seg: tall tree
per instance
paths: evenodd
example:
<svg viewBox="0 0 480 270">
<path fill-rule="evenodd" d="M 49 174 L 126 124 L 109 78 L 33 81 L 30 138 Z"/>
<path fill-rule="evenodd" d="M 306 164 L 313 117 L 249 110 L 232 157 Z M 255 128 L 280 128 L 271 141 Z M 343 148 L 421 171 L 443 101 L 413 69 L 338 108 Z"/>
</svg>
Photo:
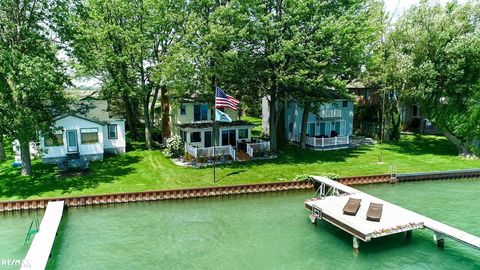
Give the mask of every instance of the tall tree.
<svg viewBox="0 0 480 270">
<path fill-rule="evenodd" d="M 7 159 L 6 152 L 5 150 L 4 137 L 3 133 L 0 132 L 0 162 L 8 160 Z"/>
<path fill-rule="evenodd" d="M 12 138 L 19 140 L 22 160 L 22 175 L 30 176 L 32 172 L 30 156 L 29 143 L 38 140 L 39 133 L 51 134 L 55 116 L 66 109 L 66 101 L 63 90 L 68 82 L 64 67 L 57 57 L 58 45 L 54 39 L 54 22 L 52 13 L 56 4 L 61 5 L 60 1 L 43 0 L 31 1 L 27 0 L 21 1 L 1 0 L 0 5 L 0 112 L 3 116 L 0 121 L 0 129 Z"/>
<path fill-rule="evenodd" d="M 419 5 L 408 10 L 397 22 L 394 29 L 389 33 L 388 38 L 392 44 L 389 57 L 402 60 L 397 62 L 397 68 L 387 69 L 387 76 L 395 77 L 404 84 L 402 96 L 420 102 L 421 113 L 443 132 L 448 139 L 457 146 L 461 155 L 471 155 L 473 151 L 478 153 L 478 138 L 480 134 L 479 123 L 479 115 L 475 113 L 478 108 L 478 99 L 480 88 L 480 33 L 479 29 L 480 15 L 480 3 L 473 1 L 462 5 L 454 2 L 443 6 L 426 1 L 422 1 Z"/>
<path fill-rule="evenodd" d="M 142 104 L 143 120 L 145 127 L 145 142 L 148 149 L 152 148 L 152 133 L 156 102 L 161 94 L 164 109 L 167 113 L 162 116 L 168 120 L 168 96 L 165 78 L 162 74 L 164 69 L 163 64 L 166 58 L 170 57 L 170 48 L 181 36 L 184 8 L 185 4 L 177 1 L 159 0 L 115 1 L 115 5 L 104 1 L 91 0 L 81 4 L 74 11 L 65 29 L 74 29 L 73 33 L 65 30 L 65 35 L 72 40 L 73 54 L 91 74 L 98 74 L 104 77 L 108 83 L 104 86 L 104 92 L 110 96 L 118 95 L 122 98 L 126 118 L 132 133 L 132 138 L 136 139 L 138 101 Z"/>
<path fill-rule="evenodd" d="M 361 69 L 371 54 L 370 47 L 379 39 L 382 25 L 381 14 L 382 6 L 380 2 L 365 0 L 342 2 L 325 2 L 308 0 L 290 2 L 285 0 L 287 8 L 284 15 L 285 29 L 280 51 L 286 60 L 279 77 L 280 81 L 288 90 L 289 97 L 294 98 L 303 108 L 300 146 L 305 149 L 307 122 L 309 113 L 318 113 L 319 105 L 340 98 L 349 98 L 346 88 L 346 83 L 359 76 Z"/>
</svg>

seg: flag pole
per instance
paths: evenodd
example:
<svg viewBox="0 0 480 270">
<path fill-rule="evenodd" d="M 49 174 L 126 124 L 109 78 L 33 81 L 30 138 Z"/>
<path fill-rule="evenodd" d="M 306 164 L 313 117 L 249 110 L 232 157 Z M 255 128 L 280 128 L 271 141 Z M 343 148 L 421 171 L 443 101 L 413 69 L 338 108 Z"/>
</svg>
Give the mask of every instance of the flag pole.
<svg viewBox="0 0 480 270">
<path fill-rule="evenodd" d="M 215 84 L 214 89 L 214 101 L 213 120 L 212 132 L 213 138 L 213 178 L 215 184 L 216 182 L 216 155 L 215 151 L 216 141 L 216 118 L 216 91 L 217 86 Z"/>
</svg>

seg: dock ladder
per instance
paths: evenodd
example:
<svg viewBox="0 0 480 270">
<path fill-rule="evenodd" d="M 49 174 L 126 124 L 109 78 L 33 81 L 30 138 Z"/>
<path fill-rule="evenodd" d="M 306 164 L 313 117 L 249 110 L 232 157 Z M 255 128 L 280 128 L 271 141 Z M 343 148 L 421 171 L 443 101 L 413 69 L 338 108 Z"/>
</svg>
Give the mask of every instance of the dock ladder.
<svg viewBox="0 0 480 270">
<path fill-rule="evenodd" d="M 398 182 L 397 177 L 398 172 L 398 168 L 397 164 L 393 164 L 389 166 L 390 183 L 396 183 Z"/>
</svg>

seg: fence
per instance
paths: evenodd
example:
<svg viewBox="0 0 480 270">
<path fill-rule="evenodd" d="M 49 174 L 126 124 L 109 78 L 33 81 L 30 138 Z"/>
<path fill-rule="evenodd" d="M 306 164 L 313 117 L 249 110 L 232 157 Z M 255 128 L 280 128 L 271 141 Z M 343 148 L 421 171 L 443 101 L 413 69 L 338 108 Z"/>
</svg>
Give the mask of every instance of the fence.
<svg viewBox="0 0 480 270">
<path fill-rule="evenodd" d="M 270 150 L 270 146 L 270 142 L 261 141 L 263 142 L 253 143 L 247 143 L 247 153 L 250 157 L 254 157 L 256 155 L 254 154 L 263 153 Z"/>
<path fill-rule="evenodd" d="M 212 147 L 202 148 L 198 148 L 188 144 L 186 144 L 185 147 L 185 152 L 196 158 L 203 157 L 207 158 L 217 156 L 215 157 L 230 155 L 233 159 L 234 161 L 236 158 L 236 153 L 232 146 L 228 145 L 229 146 L 220 146 Z"/>
</svg>

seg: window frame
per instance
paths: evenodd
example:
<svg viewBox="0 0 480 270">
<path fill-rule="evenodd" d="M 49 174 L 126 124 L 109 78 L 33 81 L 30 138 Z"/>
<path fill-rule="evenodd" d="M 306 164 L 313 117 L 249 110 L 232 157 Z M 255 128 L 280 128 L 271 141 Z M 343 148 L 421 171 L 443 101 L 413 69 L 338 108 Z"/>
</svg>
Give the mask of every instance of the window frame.
<svg viewBox="0 0 480 270">
<path fill-rule="evenodd" d="M 52 140 L 52 139 L 48 137 L 44 137 L 44 143 L 45 147 L 60 147 L 65 145 L 64 138 L 63 134 L 64 136 L 63 130 L 62 133 L 55 133 L 54 136 L 56 139 L 58 143 L 59 144 L 55 144 Z M 60 140 L 59 141 L 58 136 L 60 136 Z"/>
<path fill-rule="evenodd" d="M 187 110 L 186 105 L 187 104 L 181 104 L 180 107 L 180 115 L 184 115 L 182 116 L 186 115 Z"/>
<path fill-rule="evenodd" d="M 238 129 L 238 139 L 248 139 L 249 137 L 249 129 L 247 128 L 241 128 L 243 129 Z M 245 135 L 245 137 L 240 136 L 242 135 L 242 132 L 246 132 Z"/>
<path fill-rule="evenodd" d="M 108 139 L 118 139 L 118 124 L 108 124 L 107 127 Z M 115 136 L 111 136 L 111 132 L 110 129 L 111 127 L 115 127 Z"/>
<path fill-rule="evenodd" d="M 84 145 L 93 144 L 98 144 L 100 142 L 99 135 L 99 130 L 98 128 L 81 128 L 80 131 L 80 144 Z M 97 135 L 97 139 L 96 142 L 84 142 L 83 134 L 95 134 Z M 95 132 L 86 132 L 83 130 L 93 130 L 95 129 L 97 131 Z"/>
<path fill-rule="evenodd" d="M 202 142 L 202 140 L 201 133 L 203 132 L 197 131 L 199 132 L 195 131 L 197 132 L 190 132 L 190 143 L 198 143 Z M 194 138 L 194 134 L 195 134 L 198 133 L 198 141 L 194 141 L 193 138 Z"/>
</svg>

